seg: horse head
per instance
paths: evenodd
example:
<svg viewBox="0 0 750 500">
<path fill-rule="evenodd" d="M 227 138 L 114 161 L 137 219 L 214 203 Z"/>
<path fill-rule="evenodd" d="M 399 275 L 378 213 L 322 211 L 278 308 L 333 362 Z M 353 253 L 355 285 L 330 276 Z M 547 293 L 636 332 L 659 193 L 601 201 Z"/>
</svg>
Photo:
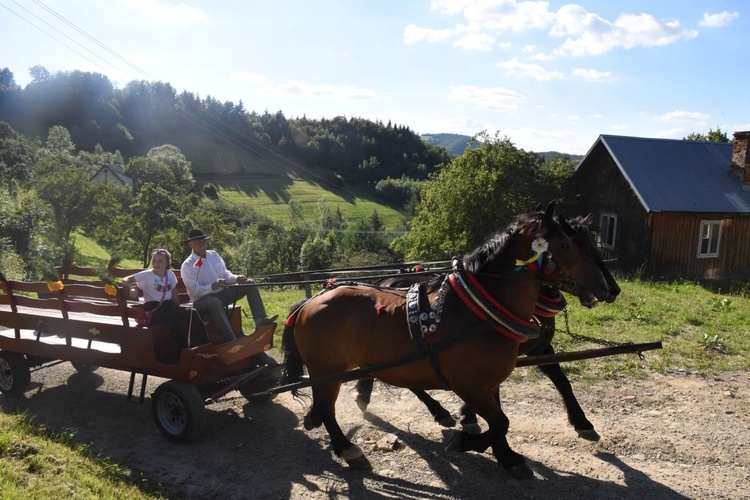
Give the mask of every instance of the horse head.
<svg viewBox="0 0 750 500">
<path fill-rule="evenodd" d="M 537 224 L 526 224 L 520 231 L 530 241 L 530 249 L 525 249 L 522 244 L 519 249 L 523 257 L 516 259 L 516 271 L 528 270 L 536 272 L 540 280 L 577 296 L 582 305 L 595 308 L 599 300 L 609 300 L 611 294 L 607 281 L 598 265 L 571 237 L 572 228 L 565 222 L 564 218 L 555 217 L 555 202 L 551 202 L 544 211 L 536 214 Z M 533 254 L 529 257 L 529 250 Z"/>
<path fill-rule="evenodd" d="M 608 289 L 608 296 L 605 298 L 606 302 L 611 303 L 615 301 L 621 290 L 617 282 L 605 264 L 591 236 L 590 227 L 594 217 L 590 214 L 584 217 L 579 216 L 568 221 L 561 215 L 558 216 L 558 220 L 563 229 L 583 252 L 588 257 L 598 266 L 607 283 Z"/>
</svg>

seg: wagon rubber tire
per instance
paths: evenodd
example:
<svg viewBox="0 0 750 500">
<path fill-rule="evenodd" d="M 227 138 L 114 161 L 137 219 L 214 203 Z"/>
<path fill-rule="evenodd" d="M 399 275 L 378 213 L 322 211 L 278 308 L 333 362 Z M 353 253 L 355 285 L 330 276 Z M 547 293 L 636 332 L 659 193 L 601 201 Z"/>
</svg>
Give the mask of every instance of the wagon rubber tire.
<svg viewBox="0 0 750 500">
<path fill-rule="evenodd" d="M 91 364 L 76 362 L 71 362 L 71 364 L 78 373 L 85 374 L 92 373 L 96 371 L 100 367 Z"/>
<path fill-rule="evenodd" d="M 152 396 L 152 413 L 157 426 L 164 436 L 173 442 L 187 442 L 197 437 L 206 429 L 206 414 L 203 399 L 198 390 L 191 384 L 173 381 L 168 381 L 157 387 Z"/>
<path fill-rule="evenodd" d="M 0 351 L 0 393 L 17 396 L 23 394 L 30 384 L 30 369 L 23 355 L 14 352 Z"/>
</svg>

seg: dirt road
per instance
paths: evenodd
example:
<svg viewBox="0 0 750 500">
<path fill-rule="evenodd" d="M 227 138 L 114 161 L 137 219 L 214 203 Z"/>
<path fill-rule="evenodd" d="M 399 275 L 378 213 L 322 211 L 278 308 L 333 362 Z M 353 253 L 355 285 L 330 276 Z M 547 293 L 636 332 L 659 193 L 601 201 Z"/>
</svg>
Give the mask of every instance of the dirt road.
<svg viewBox="0 0 750 500">
<path fill-rule="evenodd" d="M 305 431 L 300 424 L 306 409 L 285 392 L 266 405 L 250 404 L 235 392 L 226 400 L 208 407 L 209 430 L 197 443 L 177 445 L 164 440 L 152 420 L 149 397 L 144 406 L 126 401 L 128 374 L 102 369 L 90 375 L 77 374 L 68 363 L 32 373 L 32 385 L 24 399 L 0 398 L 4 411 L 22 410 L 56 430 L 70 429 L 79 441 L 91 443 L 93 449 L 160 482 L 175 485 L 185 498 L 243 499 L 248 498 L 527 498 L 542 499 L 605 498 L 609 499 L 750 498 L 750 373 L 728 373 L 717 379 L 680 374 L 665 376 L 650 373 L 645 380 L 620 383 L 605 381 L 586 387 L 574 384 L 580 402 L 603 439 L 595 444 L 581 440 L 567 423 L 560 398 L 547 380 L 529 382 L 520 377 L 501 386 L 501 399 L 511 422 L 509 441 L 515 450 L 525 455 L 536 479 L 519 482 L 505 473 L 490 454 L 447 454 L 443 446 L 452 431 L 439 427 L 411 393 L 377 385 L 368 416 L 364 417 L 353 402 L 352 384 L 345 384 L 337 409 L 343 430 L 364 448 L 374 468 L 372 473 L 353 472 L 331 454 L 325 430 Z M 455 414 L 460 404 L 452 395 L 433 393 Z M 149 379 L 147 395 L 163 380 Z M 397 445 L 379 448 L 390 437 Z"/>
</svg>

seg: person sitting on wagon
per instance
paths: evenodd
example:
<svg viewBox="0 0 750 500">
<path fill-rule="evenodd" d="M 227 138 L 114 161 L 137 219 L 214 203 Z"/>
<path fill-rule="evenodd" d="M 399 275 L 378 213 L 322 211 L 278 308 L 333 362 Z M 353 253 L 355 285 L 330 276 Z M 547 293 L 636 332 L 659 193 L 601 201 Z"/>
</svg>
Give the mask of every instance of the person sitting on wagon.
<svg viewBox="0 0 750 500">
<path fill-rule="evenodd" d="M 261 297 L 256 286 L 236 287 L 226 287 L 225 285 L 252 283 L 246 276 L 234 274 L 228 270 L 224 261 L 216 251 L 207 249 L 207 240 L 211 238 L 201 230 L 193 229 L 189 234 L 186 243 L 192 251 L 181 265 L 181 276 L 194 307 L 200 313 L 209 312 L 225 342 L 236 339 L 224 308 L 245 296 L 257 328 L 264 325 L 275 323 L 278 315 L 268 317 Z"/>
<path fill-rule="evenodd" d="M 147 317 L 139 323 L 143 326 L 170 326 L 181 347 L 186 347 L 186 336 L 181 323 L 189 319 L 189 312 L 181 309 L 178 295 L 173 292 L 178 283 L 176 275 L 170 270 L 171 256 L 167 249 L 153 249 L 151 256 L 152 269 L 146 269 L 127 277 L 122 280 L 122 286 L 130 288 L 131 297 L 138 298 L 138 293 L 136 287 L 142 289 L 145 303 L 144 308 Z"/>
</svg>

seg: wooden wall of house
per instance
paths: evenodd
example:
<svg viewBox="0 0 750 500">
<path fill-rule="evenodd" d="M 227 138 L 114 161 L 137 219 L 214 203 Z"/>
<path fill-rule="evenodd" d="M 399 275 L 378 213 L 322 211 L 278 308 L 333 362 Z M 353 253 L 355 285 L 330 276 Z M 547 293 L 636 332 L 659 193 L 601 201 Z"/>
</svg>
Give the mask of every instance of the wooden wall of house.
<svg viewBox="0 0 750 500">
<path fill-rule="evenodd" d="M 605 260 L 611 260 L 608 267 L 630 273 L 640 270 L 648 259 L 648 250 L 651 245 L 650 217 L 606 149 L 599 142 L 575 172 L 574 179 L 576 192 L 578 196 L 576 212 L 582 215 L 593 212 L 597 226 L 591 229 L 598 231 L 601 213 L 611 213 L 617 215 L 617 230 L 614 250 L 600 249 Z"/>
<path fill-rule="evenodd" d="M 699 278 L 712 279 L 750 279 L 750 216 L 740 215 L 731 217 L 725 214 L 659 213 L 654 213 L 653 218 L 653 242 L 647 272 L 654 277 L 679 278 L 695 279 Z M 715 258 L 697 258 L 700 230 L 700 225 L 702 220 L 722 220 L 721 238 L 719 242 L 719 255 Z"/>
</svg>

